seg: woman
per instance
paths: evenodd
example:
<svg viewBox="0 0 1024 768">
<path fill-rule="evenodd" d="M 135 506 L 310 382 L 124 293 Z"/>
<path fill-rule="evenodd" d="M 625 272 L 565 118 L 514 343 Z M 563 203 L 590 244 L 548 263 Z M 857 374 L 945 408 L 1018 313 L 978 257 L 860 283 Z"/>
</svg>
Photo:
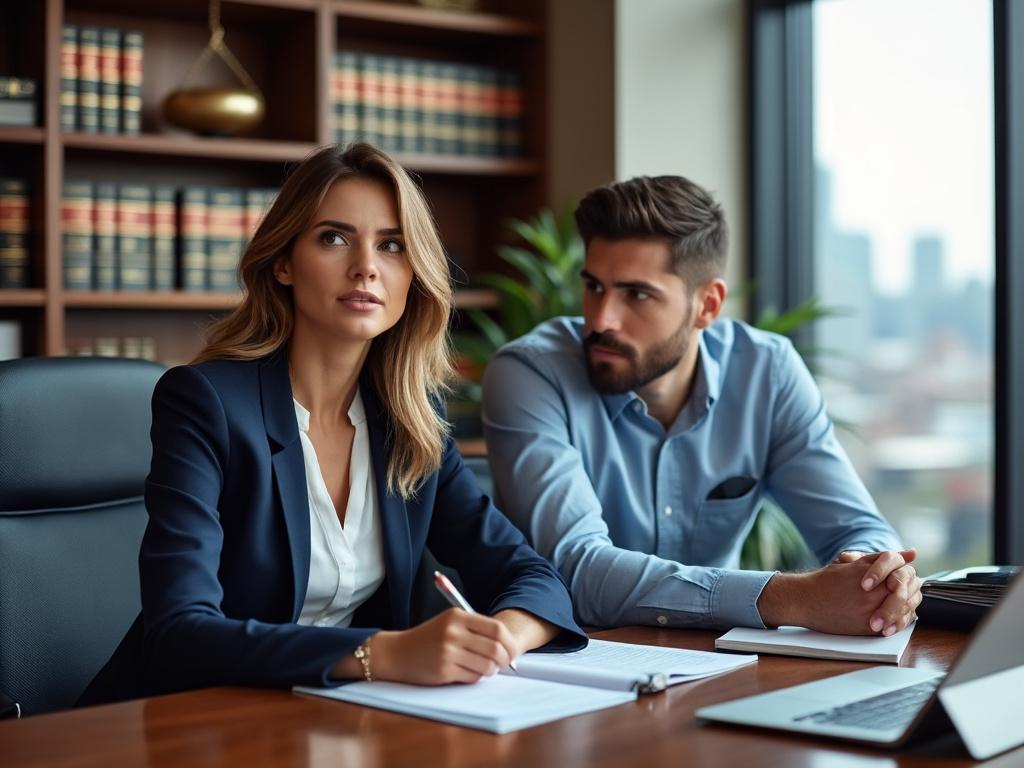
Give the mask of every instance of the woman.
<svg viewBox="0 0 1024 768">
<path fill-rule="evenodd" d="M 451 366 L 446 338 L 452 299 L 445 255 L 422 195 L 400 166 L 372 146 L 356 143 L 344 151 L 328 146 L 293 171 L 243 256 L 239 271 L 247 292 L 239 308 L 212 328 L 206 348 L 191 365 L 170 369 L 153 393 L 153 457 L 145 495 L 149 519 L 140 554 L 142 613 L 81 704 L 222 684 L 328 686 L 354 677 L 431 684 L 477 681 L 546 642 L 567 650 L 585 644 L 560 577 L 481 493 L 450 438 L 438 404 Z M 425 546 L 460 572 L 476 615 L 453 608 L 418 626 L 409 627 L 412 580 Z"/>
</svg>

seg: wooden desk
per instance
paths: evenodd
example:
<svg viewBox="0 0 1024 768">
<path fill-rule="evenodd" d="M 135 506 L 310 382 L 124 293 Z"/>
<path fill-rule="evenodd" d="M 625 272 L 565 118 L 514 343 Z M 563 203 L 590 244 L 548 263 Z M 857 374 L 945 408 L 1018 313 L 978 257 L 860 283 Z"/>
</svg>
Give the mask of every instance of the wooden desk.
<svg viewBox="0 0 1024 768">
<path fill-rule="evenodd" d="M 762 655 L 759 663 L 724 676 L 674 687 L 662 693 L 643 696 L 635 703 L 500 736 L 323 699 L 270 690 L 219 688 L 0 723 L 0 766 L 26 766 L 318 766 L 371 768 L 394 765 L 572 767 L 579 766 L 771 766 L 827 768 L 857 766 L 959 766 L 972 764 L 964 749 L 950 742 L 895 754 L 833 742 L 697 722 L 693 713 L 697 707 L 861 668 L 860 664 Z M 903 663 L 945 670 L 967 638 L 963 633 L 918 628 Z M 710 650 L 717 632 L 628 628 L 596 633 L 598 637 L 660 645 Z M 1024 765 L 1024 747 L 989 762 L 999 766 Z"/>
</svg>

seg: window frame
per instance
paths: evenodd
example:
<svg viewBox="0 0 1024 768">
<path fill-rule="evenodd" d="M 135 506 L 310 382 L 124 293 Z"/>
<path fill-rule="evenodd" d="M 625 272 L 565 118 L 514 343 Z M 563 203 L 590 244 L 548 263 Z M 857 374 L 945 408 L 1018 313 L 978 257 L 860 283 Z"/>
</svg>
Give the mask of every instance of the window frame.
<svg viewBox="0 0 1024 768">
<path fill-rule="evenodd" d="M 751 299 L 754 317 L 770 306 L 783 312 L 814 296 L 813 51 L 812 0 L 747 0 L 748 70 L 747 85 L 749 160 L 748 211 L 750 231 L 748 260 L 750 281 L 757 287 Z M 995 324 L 993 426 L 994 443 L 993 532 L 992 552 L 996 563 L 1024 563 L 1024 412 L 1024 399 L 1013 394 L 1024 392 L 1024 221 L 1011 212 L 1024 210 L 1024 3 L 1007 0 L 993 0 L 995 239 L 994 320 Z"/>
</svg>

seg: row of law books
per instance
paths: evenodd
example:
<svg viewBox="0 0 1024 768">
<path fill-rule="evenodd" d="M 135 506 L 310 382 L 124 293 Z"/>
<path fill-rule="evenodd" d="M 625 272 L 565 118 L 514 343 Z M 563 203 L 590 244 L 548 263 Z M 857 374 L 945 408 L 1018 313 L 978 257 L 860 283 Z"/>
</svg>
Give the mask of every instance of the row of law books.
<svg viewBox="0 0 1024 768">
<path fill-rule="evenodd" d="M 79 181 L 65 181 L 62 211 L 64 287 L 69 290 L 126 291 L 169 290 L 229 292 L 238 290 L 237 269 L 242 252 L 277 193 L 277 189 L 244 189 L 191 186 L 181 188 L 165 185 Z"/>
<path fill-rule="evenodd" d="M 332 74 L 333 124 L 336 141 L 342 145 L 357 140 L 366 141 L 388 150 L 419 153 L 497 157 L 517 157 L 523 154 L 523 90 L 518 73 L 513 71 L 486 66 L 345 51 L 336 52 Z"/>
<path fill-rule="evenodd" d="M 119 337 L 113 336 L 98 336 L 96 337 L 78 337 L 69 339 L 65 353 L 71 356 L 92 356 L 142 359 L 157 362 L 157 351 L 156 340 L 152 337 L 146 336 L 142 337 L 136 336 Z"/>
<path fill-rule="evenodd" d="M 0 177 L 0 289 L 6 288 L 11 289 L 24 288 L 29 285 L 29 199 L 27 182 L 23 179 L 8 177 Z"/>
<path fill-rule="evenodd" d="M 60 58 L 61 64 L 60 122 L 62 130 L 71 131 L 135 135 L 141 132 L 142 79 L 143 71 L 143 36 L 140 31 L 64 24 Z"/>
</svg>

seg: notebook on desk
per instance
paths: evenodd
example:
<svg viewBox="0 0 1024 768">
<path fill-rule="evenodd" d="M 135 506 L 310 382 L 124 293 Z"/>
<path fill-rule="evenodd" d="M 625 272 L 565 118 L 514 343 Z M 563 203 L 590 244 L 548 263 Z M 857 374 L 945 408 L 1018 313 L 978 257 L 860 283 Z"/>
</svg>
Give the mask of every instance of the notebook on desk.
<svg viewBox="0 0 1024 768">
<path fill-rule="evenodd" d="M 334 688 L 295 687 L 295 691 L 442 721 L 498 733 L 503 733 L 632 701 L 641 693 L 660 691 L 666 687 L 724 673 L 755 662 L 757 656 L 742 656 L 597 640 L 591 640 L 586 649 L 566 654 L 531 653 L 518 658 L 516 674 L 508 670 L 472 685 L 453 685 L 429 687 L 386 682 L 357 682 Z"/>
<path fill-rule="evenodd" d="M 816 658 L 898 664 L 907 648 L 915 625 L 911 624 L 907 628 L 888 637 L 880 636 L 853 636 L 822 633 L 799 627 L 781 627 L 777 629 L 758 629 L 736 628 L 716 639 L 715 647 L 724 650 L 778 654 Z"/>
<path fill-rule="evenodd" d="M 716 721 L 846 739 L 879 746 L 900 746 L 913 739 L 954 729 L 974 759 L 983 759 L 1024 743 L 1024 731 L 1020 723 L 1019 694 L 1024 685 L 1024 580 L 1018 575 L 1002 599 L 973 634 L 946 676 L 929 668 L 873 667 L 797 686 L 699 709 L 696 716 Z"/>
</svg>

